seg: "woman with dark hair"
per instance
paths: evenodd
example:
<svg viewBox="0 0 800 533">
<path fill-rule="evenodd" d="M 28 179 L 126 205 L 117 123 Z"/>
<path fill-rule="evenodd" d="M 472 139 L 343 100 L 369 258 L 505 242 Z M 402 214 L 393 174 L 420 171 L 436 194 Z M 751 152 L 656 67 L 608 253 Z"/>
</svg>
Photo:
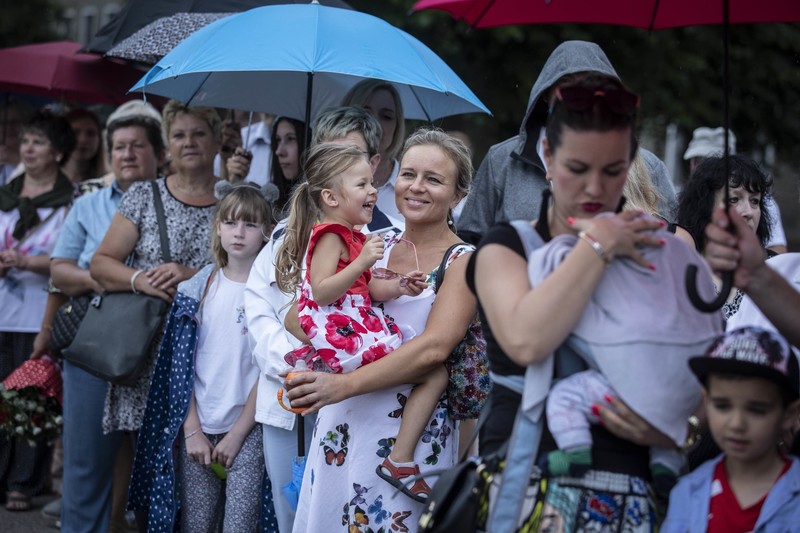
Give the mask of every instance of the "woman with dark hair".
<svg viewBox="0 0 800 533">
<path fill-rule="evenodd" d="M 278 117 L 273 124 L 271 140 L 272 154 L 272 162 L 271 167 L 272 181 L 278 188 L 280 195 L 276 205 L 277 212 L 281 213 L 289 200 L 293 188 L 301 173 L 301 158 L 305 150 L 305 132 L 306 126 L 304 122 L 288 117 Z"/>
<path fill-rule="evenodd" d="M 711 222 L 714 209 L 724 205 L 725 184 L 727 180 L 729 188 L 729 205 L 743 218 L 747 225 L 756 235 L 764 250 L 766 256 L 776 255 L 766 248 L 771 236 L 772 220 L 770 212 L 765 206 L 771 190 L 772 180 L 755 161 L 748 157 L 740 155 L 730 155 L 729 160 L 728 176 L 725 175 L 725 162 L 723 157 L 708 157 L 697 168 L 680 195 L 676 222 L 691 234 L 700 253 L 705 253 L 707 239 L 704 228 Z M 737 312 L 742 296 L 741 290 L 735 289 L 722 309 L 726 319 Z"/>
<path fill-rule="evenodd" d="M 24 173 L 0 189 L 0 315 L 0 379 L 4 379 L 31 354 L 35 337 L 39 330 L 47 299 L 47 290 L 50 267 L 49 255 L 53 248 L 73 197 L 73 186 L 69 179 L 59 168 L 60 162 L 68 158 L 75 144 L 73 132 L 66 118 L 47 112 L 40 112 L 21 128 L 20 156 L 25 168 Z M 26 442 L 6 438 L 3 434 L 0 438 L 0 488 L 6 495 L 6 509 L 14 511 L 30 510 L 31 497 L 44 491 L 49 467 L 49 447 L 42 441 L 31 447 Z"/>
<path fill-rule="evenodd" d="M 498 224 L 487 233 L 466 268 L 467 283 L 477 296 L 494 385 L 487 405 L 491 414 L 481 432 L 481 446 L 496 451 L 511 433 L 517 411 L 540 425 L 541 442 L 510 442 L 506 463 L 530 470 L 525 474 L 541 477 L 526 488 L 539 493 L 527 516 L 517 517 L 533 531 L 559 530 L 567 532 L 596 530 L 654 531 L 658 522 L 654 488 L 663 496 L 670 488 L 656 483 L 656 452 L 676 449 L 686 436 L 686 421 L 700 399 L 700 389 L 692 380 L 685 359 L 720 330 L 716 318 L 692 310 L 685 293 L 675 295 L 689 261 L 701 262 L 695 251 L 664 229 L 666 223 L 639 210 L 620 210 L 629 167 L 637 151 L 635 129 L 637 98 L 612 77 L 591 75 L 552 91 L 542 152 L 549 187 L 543 193 L 539 220 Z M 700 286 L 705 298 L 712 291 L 710 274 L 705 271 Z M 550 387 L 554 382 L 570 386 L 557 396 Z M 681 332 L 682 346 L 675 346 L 673 326 Z M 517 505 L 515 501 L 494 501 L 495 508 Z M 673 460 L 664 474 L 674 482 Z M 566 409 L 550 412 L 554 396 L 561 400 L 554 406 Z"/>
<path fill-rule="evenodd" d="M 74 184 L 104 176 L 107 171 L 102 144 L 102 125 L 97 115 L 88 109 L 76 108 L 65 115 L 74 132 L 76 141 L 75 148 L 70 157 L 65 159 L 61 168 Z"/>
</svg>

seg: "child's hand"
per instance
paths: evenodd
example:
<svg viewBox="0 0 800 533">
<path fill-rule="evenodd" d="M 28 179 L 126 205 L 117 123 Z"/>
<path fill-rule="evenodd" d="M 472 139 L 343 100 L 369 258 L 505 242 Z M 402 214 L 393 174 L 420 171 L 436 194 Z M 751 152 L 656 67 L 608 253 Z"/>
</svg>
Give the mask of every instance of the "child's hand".
<svg viewBox="0 0 800 533">
<path fill-rule="evenodd" d="M 216 462 L 227 468 L 231 467 L 242 446 L 243 440 L 244 439 L 234 434 L 234 431 L 230 431 L 220 441 L 213 450 L 211 457 L 212 461 Z"/>
<path fill-rule="evenodd" d="M 359 255 L 358 260 L 362 262 L 363 270 L 367 270 L 373 266 L 375 262 L 383 258 L 384 254 L 384 244 L 382 238 L 378 235 L 376 235 L 366 241 L 360 254 Z"/>
<path fill-rule="evenodd" d="M 425 274 L 421 271 L 412 271 L 402 278 L 398 278 L 399 290 L 400 294 L 414 297 L 420 294 L 428 285 L 425 281 Z"/>
<path fill-rule="evenodd" d="M 185 440 L 186 450 L 190 460 L 207 467 L 211 462 L 213 447 L 210 442 L 202 431 L 198 431 Z"/>
</svg>

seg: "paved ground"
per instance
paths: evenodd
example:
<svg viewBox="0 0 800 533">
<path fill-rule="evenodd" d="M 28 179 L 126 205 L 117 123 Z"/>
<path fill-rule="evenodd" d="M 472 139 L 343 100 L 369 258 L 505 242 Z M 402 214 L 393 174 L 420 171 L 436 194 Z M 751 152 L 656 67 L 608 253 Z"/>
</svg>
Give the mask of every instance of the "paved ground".
<svg viewBox="0 0 800 533">
<path fill-rule="evenodd" d="M 55 533 L 58 531 L 54 526 L 55 520 L 44 517 L 41 513 L 42 507 L 56 497 L 51 495 L 49 496 L 42 496 L 34 498 L 32 510 L 27 512 L 10 512 L 6 510 L 4 505 L 0 505 L 0 530 L 4 533 Z"/>
</svg>

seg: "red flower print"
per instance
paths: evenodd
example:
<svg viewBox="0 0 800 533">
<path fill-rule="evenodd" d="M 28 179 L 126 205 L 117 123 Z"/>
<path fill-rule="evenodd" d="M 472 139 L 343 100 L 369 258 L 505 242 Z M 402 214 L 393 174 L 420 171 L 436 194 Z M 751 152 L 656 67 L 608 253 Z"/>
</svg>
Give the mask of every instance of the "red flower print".
<svg viewBox="0 0 800 533">
<path fill-rule="evenodd" d="M 362 356 L 362 365 L 370 363 L 384 356 L 393 350 L 382 343 L 377 343 L 366 350 L 365 350 Z"/>
<path fill-rule="evenodd" d="M 337 374 L 342 372 L 342 368 L 339 360 L 336 355 L 336 351 L 328 348 L 319 349 L 316 353 L 318 357 L 322 359 L 331 371 L 333 373 Z"/>
<path fill-rule="evenodd" d="M 298 300 L 298 311 L 301 311 L 307 307 L 313 310 L 318 310 L 318 305 L 310 296 L 310 292 L 308 287 L 302 287 L 300 292 L 300 296 Z"/>
<path fill-rule="evenodd" d="M 362 323 L 368 331 L 375 332 L 379 332 L 383 331 L 383 322 L 373 310 L 371 307 L 359 307 L 358 309 L 362 319 Z"/>
<path fill-rule="evenodd" d="M 368 332 L 363 326 L 346 315 L 337 313 L 331 313 L 327 318 L 325 339 L 335 348 L 343 350 L 347 353 L 351 355 L 355 354 L 361 347 L 363 343 L 361 335 Z"/>
<path fill-rule="evenodd" d="M 301 328 L 305 332 L 309 339 L 313 339 L 317 333 L 317 328 L 314 322 L 312 317 L 307 315 L 300 315 L 299 318 Z"/>
</svg>

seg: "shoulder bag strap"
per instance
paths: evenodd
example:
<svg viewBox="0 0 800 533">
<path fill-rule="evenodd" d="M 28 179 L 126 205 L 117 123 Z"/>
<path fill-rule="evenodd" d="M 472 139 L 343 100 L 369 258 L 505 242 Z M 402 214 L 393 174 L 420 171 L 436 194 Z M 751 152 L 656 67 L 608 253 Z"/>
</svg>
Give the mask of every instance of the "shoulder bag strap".
<svg viewBox="0 0 800 533">
<path fill-rule="evenodd" d="M 487 522 L 487 532 L 503 532 L 516 531 L 523 504 L 543 433 L 543 409 L 534 420 L 520 410 L 518 410 L 511 436 L 509 440 L 504 470 L 494 505 Z M 517 220 L 509 222 L 517 232 L 522 243 L 527 257 L 545 243 L 537 232 L 531 227 L 528 221 Z"/>
<path fill-rule="evenodd" d="M 446 251 L 443 257 L 442 261 L 437 270 L 433 288 L 435 293 L 437 292 L 443 282 L 446 269 L 448 265 L 448 260 L 455 249 L 466 246 L 474 250 L 474 246 L 464 242 L 460 242 L 450 246 Z"/>
<path fill-rule="evenodd" d="M 165 218 L 163 204 L 159 188 L 155 179 L 150 182 L 153 193 L 153 197 L 159 231 L 162 255 L 162 259 L 164 263 L 168 263 L 172 261 L 167 233 L 167 226 Z"/>
</svg>

